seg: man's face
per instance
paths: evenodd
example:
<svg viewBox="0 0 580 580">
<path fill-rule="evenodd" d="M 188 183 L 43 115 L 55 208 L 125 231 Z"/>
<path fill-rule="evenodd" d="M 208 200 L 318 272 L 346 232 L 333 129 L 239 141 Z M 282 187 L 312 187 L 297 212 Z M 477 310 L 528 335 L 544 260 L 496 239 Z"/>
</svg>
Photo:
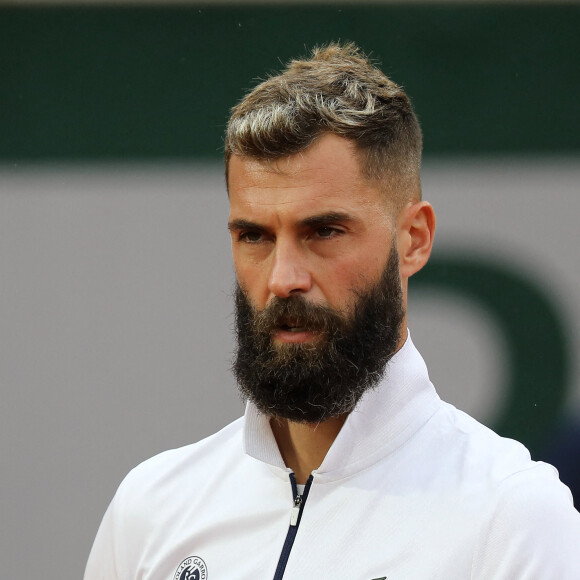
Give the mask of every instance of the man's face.
<svg viewBox="0 0 580 580">
<path fill-rule="evenodd" d="M 345 358 L 347 366 L 358 365 L 361 351 L 356 335 L 363 335 L 364 328 L 352 323 L 354 318 L 362 319 L 367 328 L 378 317 L 390 336 L 366 336 L 367 344 L 361 348 L 367 352 L 373 341 L 388 342 L 370 357 L 378 360 L 379 371 L 401 343 L 399 332 L 404 315 L 398 271 L 396 244 L 393 238 L 394 221 L 383 194 L 360 174 L 357 158 L 349 142 L 333 135 L 326 135 L 301 154 L 270 163 L 234 156 L 229 165 L 230 227 L 235 268 L 241 290 L 237 296 L 238 322 L 239 349 L 236 363 L 238 367 L 252 350 L 248 367 L 257 367 L 251 357 L 262 356 L 262 363 L 269 359 L 274 367 L 295 364 L 291 374 L 282 370 L 287 381 L 303 379 L 312 382 L 314 376 L 300 372 L 299 368 L 332 367 Z M 335 349 L 335 343 L 328 348 L 331 336 L 342 346 L 350 342 L 350 354 Z M 254 324 L 261 312 L 266 322 L 261 327 Z M 326 368 L 320 378 L 323 382 L 331 368 Z M 303 420 L 321 420 L 314 414 Z M 288 417 L 298 421 L 304 409 L 296 416 Z M 244 343 L 245 334 L 249 334 L 250 343 Z M 372 331 L 383 333 L 384 328 Z M 276 384 L 282 379 L 278 374 Z"/>
<path fill-rule="evenodd" d="M 271 162 L 233 156 L 229 165 L 230 228 L 234 264 L 238 281 L 255 308 L 261 310 L 275 297 L 284 298 L 297 294 L 316 304 L 324 304 L 340 311 L 347 311 L 355 291 L 377 281 L 386 265 L 393 240 L 394 225 L 390 209 L 377 185 L 366 180 L 360 173 L 358 160 L 349 142 L 334 135 L 326 135 L 304 152 L 291 157 Z M 313 334 L 280 329 L 274 339 L 279 343 L 307 342 L 317 339 Z"/>
</svg>

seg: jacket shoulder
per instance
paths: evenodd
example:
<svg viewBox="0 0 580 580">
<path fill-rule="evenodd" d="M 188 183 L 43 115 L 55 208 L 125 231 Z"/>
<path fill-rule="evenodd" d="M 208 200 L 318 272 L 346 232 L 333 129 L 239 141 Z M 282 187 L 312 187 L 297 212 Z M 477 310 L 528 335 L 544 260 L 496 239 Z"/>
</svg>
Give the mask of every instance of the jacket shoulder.
<svg viewBox="0 0 580 580">
<path fill-rule="evenodd" d="M 162 452 L 142 462 L 129 472 L 119 487 L 119 492 L 130 491 L 131 495 L 138 490 L 148 490 L 164 483 L 173 482 L 177 483 L 193 472 L 202 473 L 206 470 L 215 470 L 218 464 L 227 460 L 230 455 L 239 455 L 242 451 L 243 416 L 229 424 L 219 431 L 195 443 Z"/>
</svg>

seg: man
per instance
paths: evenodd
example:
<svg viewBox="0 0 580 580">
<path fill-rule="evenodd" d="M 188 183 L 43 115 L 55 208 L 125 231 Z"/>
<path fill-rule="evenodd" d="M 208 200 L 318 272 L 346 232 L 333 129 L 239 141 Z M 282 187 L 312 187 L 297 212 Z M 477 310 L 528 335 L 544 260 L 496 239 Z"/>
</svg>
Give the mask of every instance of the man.
<svg viewBox="0 0 580 580">
<path fill-rule="evenodd" d="M 260 84 L 234 108 L 227 129 L 225 149 L 233 257 L 237 277 L 236 318 L 238 345 L 233 372 L 248 403 L 244 417 L 203 442 L 159 455 L 136 468 L 122 483 L 101 525 L 88 564 L 85 579 L 313 579 L 354 578 L 362 580 L 477 579 L 577 580 L 580 576 L 580 515 L 572 507 L 570 494 L 549 465 L 532 462 L 526 449 L 516 442 L 503 439 L 438 398 L 406 328 L 407 280 L 428 262 L 436 223 L 431 205 L 420 198 L 421 131 L 407 95 L 350 44 L 315 50 L 310 60 L 293 61 L 283 73 Z"/>
</svg>

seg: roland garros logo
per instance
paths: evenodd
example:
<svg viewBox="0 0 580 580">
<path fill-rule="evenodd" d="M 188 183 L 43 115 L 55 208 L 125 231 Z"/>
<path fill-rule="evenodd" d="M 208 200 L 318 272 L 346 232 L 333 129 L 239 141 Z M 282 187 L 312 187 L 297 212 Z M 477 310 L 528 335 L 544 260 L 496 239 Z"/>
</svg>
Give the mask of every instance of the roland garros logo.
<svg viewBox="0 0 580 580">
<path fill-rule="evenodd" d="M 190 556 L 181 562 L 174 575 L 173 580 L 207 580 L 208 577 L 206 564 L 200 557 L 194 556 Z"/>
</svg>

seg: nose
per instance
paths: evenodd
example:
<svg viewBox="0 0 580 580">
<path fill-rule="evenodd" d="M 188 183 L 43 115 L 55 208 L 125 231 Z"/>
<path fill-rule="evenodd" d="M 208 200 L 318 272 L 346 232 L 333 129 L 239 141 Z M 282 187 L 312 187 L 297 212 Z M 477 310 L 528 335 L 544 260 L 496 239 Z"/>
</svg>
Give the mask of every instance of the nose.
<svg viewBox="0 0 580 580">
<path fill-rule="evenodd" d="M 312 278 L 306 263 L 305 257 L 299 248 L 292 244 L 288 243 L 282 243 L 279 241 L 276 245 L 273 257 L 273 261 L 268 283 L 268 289 L 274 295 L 280 298 L 288 298 L 291 294 L 302 293 L 307 293 L 312 287 Z"/>
</svg>

